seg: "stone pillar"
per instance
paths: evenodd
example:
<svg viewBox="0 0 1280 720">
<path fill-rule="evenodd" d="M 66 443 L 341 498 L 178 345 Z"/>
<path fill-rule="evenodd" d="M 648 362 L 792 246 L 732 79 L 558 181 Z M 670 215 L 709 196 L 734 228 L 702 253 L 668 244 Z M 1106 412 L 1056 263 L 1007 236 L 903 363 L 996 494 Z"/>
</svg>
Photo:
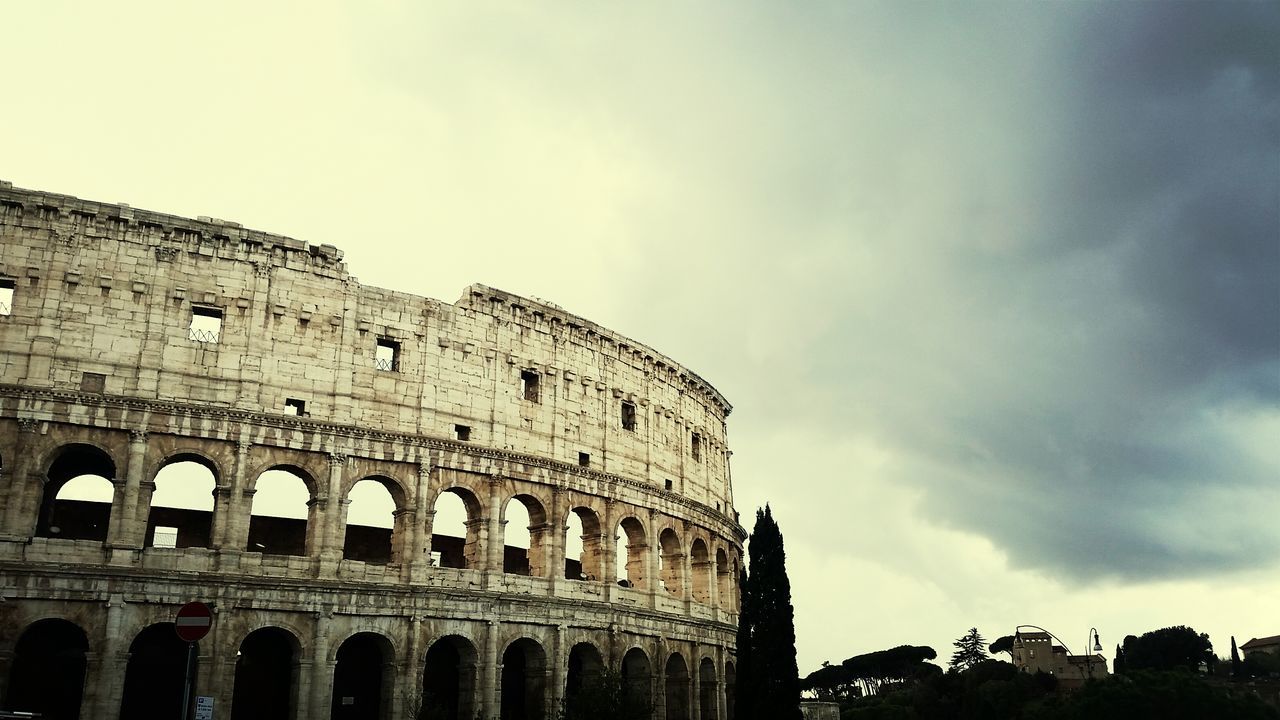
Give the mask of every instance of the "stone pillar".
<svg viewBox="0 0 1280 720">
<path fill-rule="evenodd" d="M 547 715 L 554 718 L 561 707 L 567 684 L 567 677 L 568 661 L 567 656 L 568 650 L 565 646 L 566 625 L 560 624 L 557 628 L 553 643 L 553 651 L 551 655 L 550 682 L 550 697 Z"/>
<path fill-rule="evenodd" d="M 496 589 L 501 583 L 504 565 L 504 553 L 505 527 L 506 521 L 502 519 L 501 506 L 503 481 L 500 476 L 495 475 L 490 477 L 489 488 L 489 515 L 487 519 L 488 537 L 488 546 L 486 556 L 485 569 L 488 576 L 486 586 L 491 589 Z"/>
<path fill-rule="evenodd" d="M 123 493 L 117 493 L 119 503 L 114 503 L 111 523 L 107 542 L 114 547 L 133 549 L 141 549 L 143 540 L 137 530 L 137 516 L 139 512 L 139 500 L 143 478 L 146 449 L 146 432 L 139 430 L 131 430 Z M 118 504 L 118 511 L 114 508 Z"/>
<path fill-rule="evenodd" d="M 310 692 L 305 694 L 310 699 L 308 708 L 299 708 L 298 718 L 322 718 L 329 717 L 332 699 L 332 687 L 336 662 L 329 659 L 331 608 L 324 607 L 316 615 L 310 673 Z M 300 704 L 304 693 L 300 692 Z"/>
<path fill-rule="evenodd" d="M 253 443 L 242 440 L 236 442 L 236 458 L 230 486 L 225 489 L 227 501 L 220 512 L 223 516 L 221 520 L 215 515 L 214 521 L 221 524 L 223 535 L 221 552 L 231 560 L 230 568 L 237 567 L 237 557 L 247 549 L 254 490 L 250 488 L 251 479 L 247 477 L 249 470 L 249 454 Z M 223 492 L 225 486 L 220 486 L 214 491 Z M 248 432 L 242 428 L 242 433 Z"/>
<path fill-rule="evenodd" d="M 658 567 L 658 555 L 661 551 L 661 544 L 656 534 L 656 513 L 651 509 L 649 513 L 648 534 L 647 541 L 648 545 L 645 556 L 645 573 L 647 584 L 649 607 L 656 607 L 656 598 L 659 593 L 665 593 L 663 579 L 659 576 Z"/>
<path fill-rule="evenodd" d="M 233 695 L 236 664 L 239 648 L 234 635 L 228 630 L 222 628 L 222 623 L 229 618 L 224 618 L 221 608 L 214 604 L 212 608 L 214 620 L 209 636 L 201 643 L 201 649 L 198 694 L 207 695 L 214 697 L 214 712 L 216 718 L 229 718 Z"/>
<path fill-rule="evenodd" d="M 618 575 L 616 551 L 618 527 L 616 501 L 610 497 L 605 499 L 605 511 L 602 520 L 600 539 L 598 544 L 599 562 L 602 577 L 598 578 L 604 585 L 602 599 L 606 602 L 611 602 L 615 596 L 615 591 L 617 587 Z"/>
<path fill-rule="evenodd" d="M 500 703 L 498 679 L 501 667 L 498 646 L 498 637 L 500 626 L 498 620 L 488 620 L 487 625 L 487 631 L 484 651 L 480 661 L 481 667 L 480 712 L 483 718 L 487 720 L 496 718 L 500 710 Z"/>
<path fill-rule="evenodd" d="M 30 418 L 18 418 L 18 437 L 11 470 L 6 468 L 6 474 L 12 473 L 10 483 L 6 486 L 8 502 L 5 508 L 3 534 L 8 538 L 26 540 L 33 535 L 39 512 L 46 478 L 44 473 L 34 467 L 36 438 L 39 422 Z"/>
<path fill-rule="evenodd" d="M 396 688 L 393 692 L 393 704 L 388 715 L 393 720 L 417 720 L 414 714 L 420 707 L 425 666 L 425 652 L 422 646 L 422 617 L 415 615 L 411 615 L 407 618 L 408 626 L 405 655 L 401 664 L 401 672 L 396 682 Z"/>
<path fill-rule="evenodd" d="M 431 466 L 427 463 L 419 463 L 414 495 L 412 503 L 413 511 L 412 521 L 409 525 L 409 534 L 401 560 L 403 570 L 402 577 L 407 581 L 413 583 L 425 582 L 430 563 L 431 541 L 431 528 L 434 518 L 434 509 L 428 505 Z"/>
<path fill-rule="evenodd" d="M 346 455 L 335 452 L 329 454 L 329 476 L 325 485 L 324 496 L 315 498 L 317 505 L 315 514 L 316 526 L 312 534 L 315 546 L 308 554 L 321 556 L 322 564 L 332 565 L 332 571 L 336 572 L 337 561 L 341 559 L 344 541 L 346 508 L 349 504 L 342 491 L 345 469 L 347 461 Z"/>
<path fill-rule="evenodd" d="M 127 651 L 129 640 L 120 636 L 125 603 L 121 595 L 111 595 L 106 603 L 106 621 L 103 630 L 103 646 L 96 656 L 96 668 L 92 668 L 92 674 L 86 678 L 85 686 L 95 688 L 92 704 L 86 706 L 89 712 L 82 711 L 82 716 L 105 720 L 115 720 L 119 715 L 128 657 Z"/>
</svg>

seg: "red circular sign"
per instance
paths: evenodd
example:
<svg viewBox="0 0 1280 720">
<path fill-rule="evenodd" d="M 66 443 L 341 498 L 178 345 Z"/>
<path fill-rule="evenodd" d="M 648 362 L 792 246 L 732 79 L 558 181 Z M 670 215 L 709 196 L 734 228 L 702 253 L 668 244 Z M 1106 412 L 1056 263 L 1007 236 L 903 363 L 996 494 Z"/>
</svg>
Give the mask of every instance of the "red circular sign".
<svg viewBox="0 0 1280 720">
<path fill-rule="evenodd" d="M 175 629 L 179 638 L 185 642 L 194 643 L 205 637 L 212 625 L 212 611 L 207 605 L 201 602 L 189 602 L 178 611 L 175 621 Z"/>
</svg>

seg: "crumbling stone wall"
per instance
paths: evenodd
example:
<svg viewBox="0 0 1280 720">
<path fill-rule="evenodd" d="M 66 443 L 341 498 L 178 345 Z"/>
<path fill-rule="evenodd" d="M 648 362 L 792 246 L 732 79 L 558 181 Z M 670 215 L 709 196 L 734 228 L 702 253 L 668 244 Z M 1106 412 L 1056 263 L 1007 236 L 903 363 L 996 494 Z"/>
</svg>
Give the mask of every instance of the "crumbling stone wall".
<svg viewBox="0 0 1280 720">
<path fill-rule="evenodd" d="M 737 574 L 745 536 L 732 505 L 725 420 L 731 405 L 707 381 L 652 349 L 549 304 L 473 284 L 455 304 L 362 285 L 348 273 L 339 251 L 209 218 L 188 219 L 0 185 L 0 287 L 12 301 L 0 313 L 0 685 L 9 678 L 20 636 L 38 620 L 59 617 L 85 630 L 89 646 L 81 717 L 117 718 L 130 640 L 192 598 L 217 603 L 216 630 L 200 647 L 200 693 L 216 696 L 219 717 L 230 717 L 237 651 L 253 630 L 276 627 L 292 638 L 296 665 L 290 710 L 296 718 L 327 717 L 338 648 L 358 632 L 385 637 L 383 718 L 409 717 L 420 699 L 428 650 L 444 640 L 474 656 L 463 706 L 493 718 L 500 712 L 502 654 L 513 642 L 546 655 L 537 690 L 546 709 L 555 708 L 563 697 L 571 647 L 589 642 L 613 668 L 633 667 L 638 648 L 651 671 L 644 678 L 658 718 L 670 700 L 696 717 L 728 717 L 722 682 L 713 693 L 662 676 L 673 654 L 694 669 L 710 661 L 720 677 L 732 676 Z M 194 460 L 211 470 L 216 483 L 204 546 L 155 547 L 148 521 L 157 472 L 176 460 Z M 250 552 L 249 513 L 259 476 L 281 466 L 300 475 L 311 498 L 299 555 Z M 92 459 L 114 486 L 104 538 L 66 539 L 37 526 L 69 457 Z M 384 484 L 397 506 L 388 561 L 366 562 L 344 556 L 347 493 L 366 477 Z M 435 502 L 444 491 L 460 496 L 469 513 L 461 569 L 430 563 Z M 503 572 L 505 508 L 514 497 L 530 511 L 532 544 L 522 574 Z M 565 578 L 565 523 L 572 512 L 583 519 L 586 580 Z M 616 567 L 613 549 L 619 535 L 628 545 L 626 568 Z M 630 587 L 613 581 L 630 572 Z"/>
</svg>

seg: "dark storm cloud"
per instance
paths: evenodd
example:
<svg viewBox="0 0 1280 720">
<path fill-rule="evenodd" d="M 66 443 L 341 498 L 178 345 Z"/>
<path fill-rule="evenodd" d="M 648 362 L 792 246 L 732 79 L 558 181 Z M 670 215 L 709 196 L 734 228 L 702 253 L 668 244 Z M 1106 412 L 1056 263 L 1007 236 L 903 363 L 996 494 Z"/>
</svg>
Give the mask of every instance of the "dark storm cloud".
<svg viewBox="0 0 1280 720">
<path fill-rule="evenodd" d="M 1275 413 L 1280 402 L 1280 81 L 1280 6 L 1189 3 L 1097 6 L 1060 50 L 1063 114 L 1040 140 L 1053 147 L 1033 221 L 1024 230 L 1031 248 L 994 257 L 962 250 L 953 260 L 992 290 L 999 301 L 977 300 L 967 281 L 955 281 L 947 294 L 968 306 L 955 313 L 929 311 L 921 322 L 955 319 L 961 342 L 984 345 L 1000 372 L 965 372 L 967 348 L 948 355 L 958 375 L 952 387 L 919 386 L 941 400 L 940 418 L 922 417 L 913 407 L 885 412 L 889 433 L 937 462 L 937 476 L 907 478 L 928 488 L 926 506 L 943 522 L 990 536 L 1017 564 L 1088 575 L 1173 576 L 1259 566 L 1280 552 L 1280 537 L 1273 520 L 1277 507 L 1275 452 L 1261 458 L 1246 437 L 1252 412 Z M 887 371 L 904 398 L 928 361 L 919 359 L 914 369 Z M 1240 422 L 1225 427 L 1224 412 Z"/>
</svg>

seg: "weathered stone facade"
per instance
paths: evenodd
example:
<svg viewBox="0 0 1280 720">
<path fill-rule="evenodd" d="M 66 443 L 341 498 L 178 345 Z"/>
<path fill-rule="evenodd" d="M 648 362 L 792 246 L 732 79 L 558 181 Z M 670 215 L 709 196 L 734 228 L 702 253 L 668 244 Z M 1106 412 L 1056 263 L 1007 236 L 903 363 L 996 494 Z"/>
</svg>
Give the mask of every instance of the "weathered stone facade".
<svg viewBox="0 0 1280 720">
<path fill-rule="evenodd" d="M 0 311 L 0 664 L 0 709 L 35 691 L 27 679 L 51 642 L 83 665 L 80 718 L 120 718 L 146 631 L 171 620 L 179 605 L 196 599 L 215 604 L 215 628 L 199 646 L 197 694 L 215 696 L 215 718 L 250 717 L 239 684 L 283 673 L 282 717 L 410 718 L 423 703 L 423 684 L 454 718 L 553 717 L 567 690 L 603 663 L 619 671 L 659 718 L 731 718 L 737 575 L 745 536 L 733 510 L 725 427 L 729 403 L 703 379 L 656 351 L 550 305 L 474 284 L 454 304 L 361 285 L 346 272 L 341 252 L 207 218 L 195 220 L 16 188 L 0 183 L 0 285 L 9 301 Z M 214 475 L 213 505 L 195 539 L 157 548 L 151 497 L 159 471 L 178 460 L 202 464 Z M 283 467 L 302 479 L 311 498 L 296 555 L 250 551 L 251 510 L 258 477 Z M 386 487 L 397 506 L 386 559 L 371 562 L 344 556 L 348 492 L 364 478 Z M 434 507 L 444 492 L 461 497 L 468 516 L 458 568 L 432 563 Z M 531 542 L 522 569 L 504 573 L 504 517 L 512 498 L 528 509 Z M 377 669 L 374 711 L 356 689 L 349 707 L 333 693 L 345 656 Z M 83 472 L 107 477 L 112 488 L 110 508 L 60 501 L 58 489 Z M 582 522 L 583 556 L 565 563 L 566 529 L 571 513 Z M 615 537 L 626 538 L 625 569 L 614 558 Z M 199 318 L 217 329 L 196 331 Z"/>
</svg>

